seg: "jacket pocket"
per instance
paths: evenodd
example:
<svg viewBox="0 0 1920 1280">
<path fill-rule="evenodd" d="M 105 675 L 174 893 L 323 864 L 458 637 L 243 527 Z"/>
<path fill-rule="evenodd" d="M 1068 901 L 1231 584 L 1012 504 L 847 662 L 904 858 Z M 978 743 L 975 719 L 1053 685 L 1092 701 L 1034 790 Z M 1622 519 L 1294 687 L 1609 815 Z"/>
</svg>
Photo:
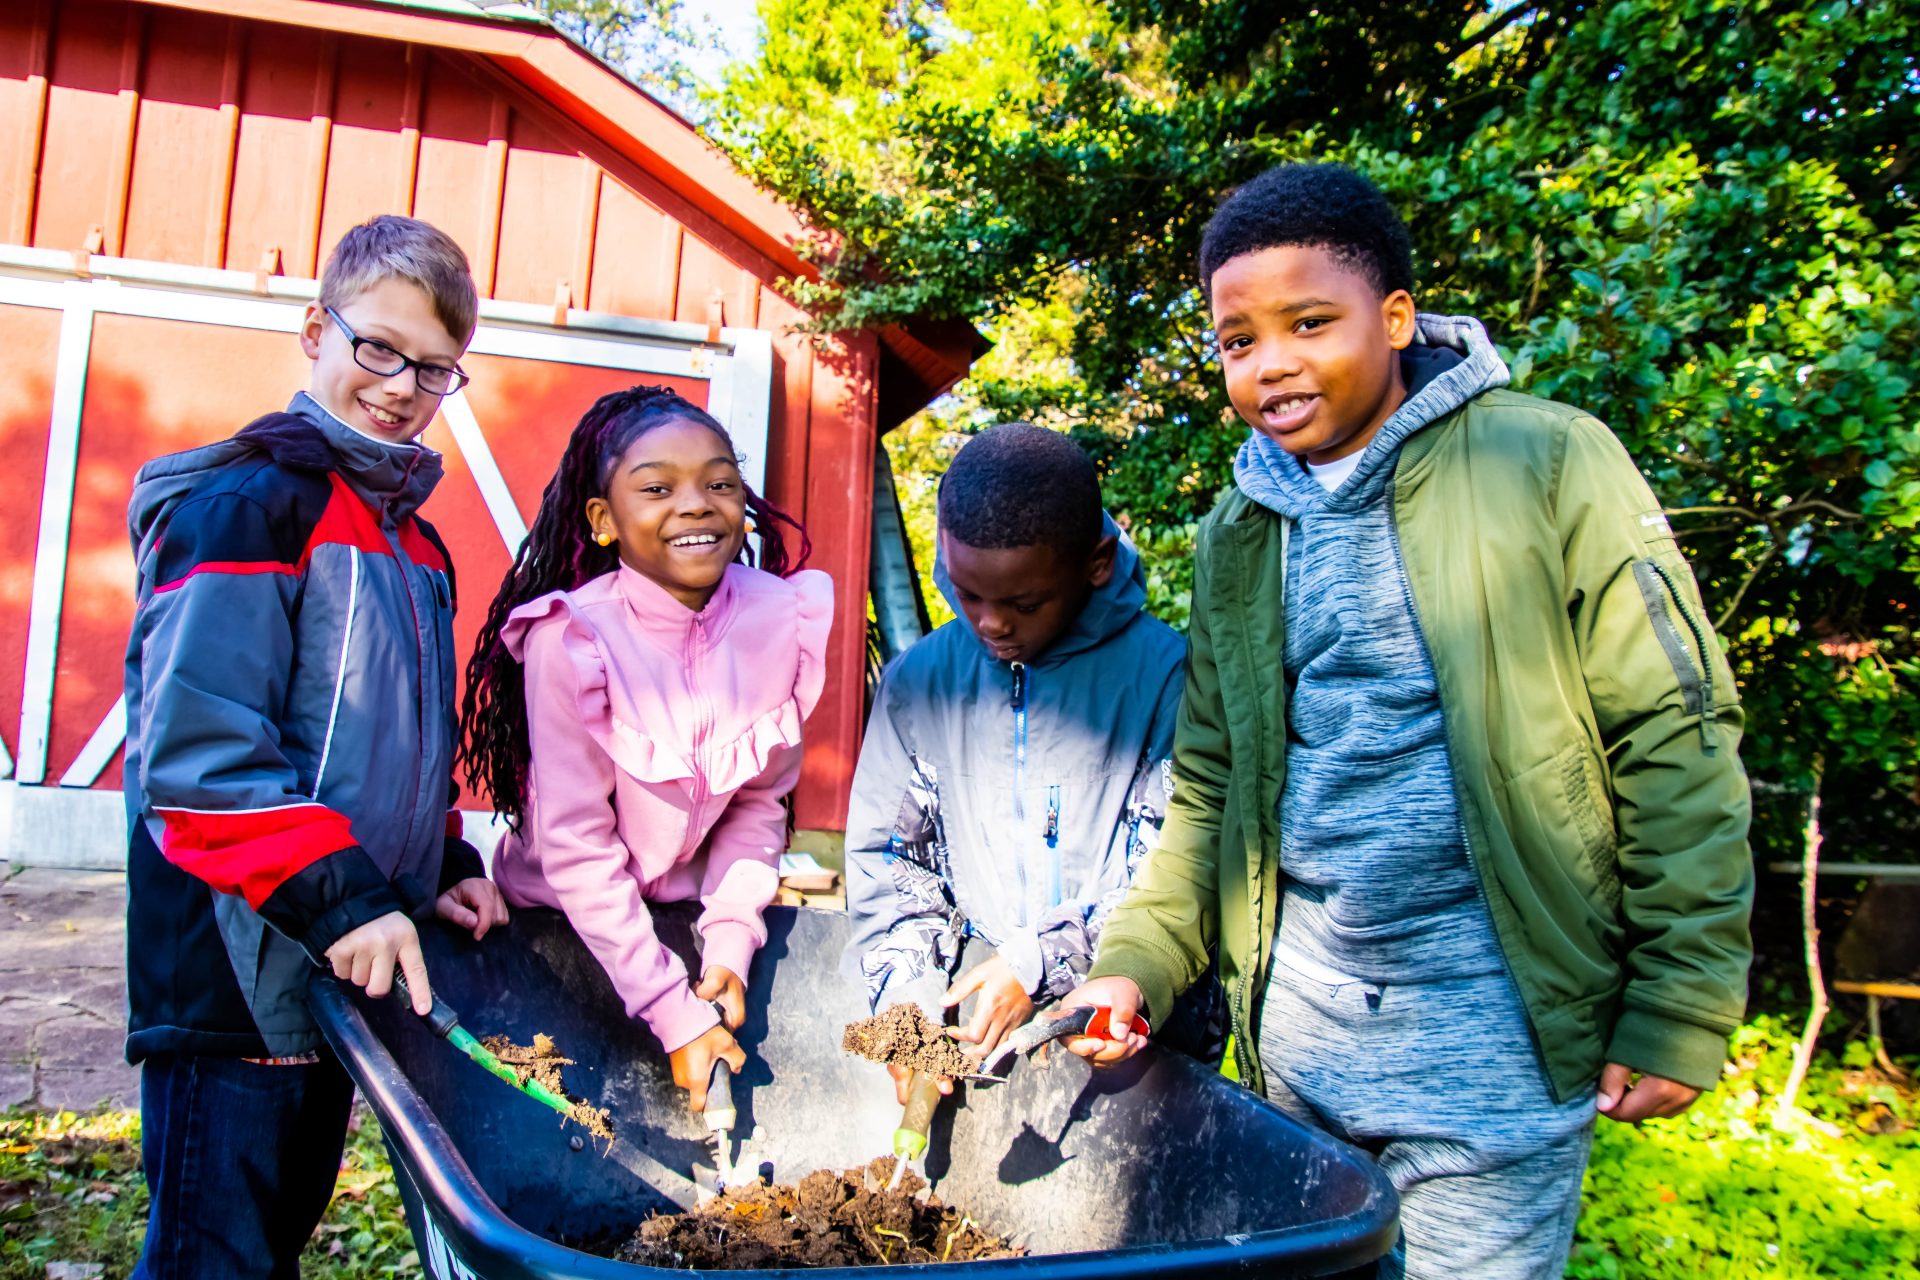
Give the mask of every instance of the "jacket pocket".
<svg viewBox="0 0 1920 1280">
<path fill-rule="evenodd" d="M 1564 890 L 1555 888 L 1555 881 L 1578 894 L 1591 918 L 1587 925 L 1598 935 L 1616 928 L 1621 891 L 1616 858 L 1616 836 L 1597 762 L 1587 745 L 1576 741 L 1547 760 L 1510 780 L 1504 787 L 1512 834 L 1523 864 L 1531 868 L 1539 896 L 1550 904 Z"/>
</svg>

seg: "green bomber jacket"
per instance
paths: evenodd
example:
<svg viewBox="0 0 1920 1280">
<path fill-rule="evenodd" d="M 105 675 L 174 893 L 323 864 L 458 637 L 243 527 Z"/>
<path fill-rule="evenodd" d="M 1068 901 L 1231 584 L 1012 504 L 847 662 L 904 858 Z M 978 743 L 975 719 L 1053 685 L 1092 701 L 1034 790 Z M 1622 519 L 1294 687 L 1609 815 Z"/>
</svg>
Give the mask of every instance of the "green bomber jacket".
<svg viewBox="0 0 1920 1280">
<path fill-rule="evenodd" d="M 1657 502 L 1624 448 L 1602 423 L 1565 405 L 1493 389 L 1425 428 L 1404 445 L 1393 476 L 1393 515 L 1415 611 L 1435 668 L 1470 858 L 1552 1087 L 1563 1101 L 1590 1087 L 1607 1061 L 1705 1088 L 1718 1080 L 1728 1034 L 1744 1012 L 1752 888 L 1749 787 L 1737 754 L 1743 721 L 1731 672 L 1705 617 L 1696 584 Z M 1091 976 L 1125 975 L 1140 985 L 1148 1010 L 1162 1012 L 1215 961 L 1227 995 L 1239 1077 L 1261 1089 L 1257 1021 L 1282 899 L 1278 801 L 1286 780 L 1286 684 L 1283 668 L 1285 521 L 1233 489 L 1199 528 L 1186 685 L 1174 746 L 1174 791 L 1159 843 L 1105 927 Z"/>
</svg>

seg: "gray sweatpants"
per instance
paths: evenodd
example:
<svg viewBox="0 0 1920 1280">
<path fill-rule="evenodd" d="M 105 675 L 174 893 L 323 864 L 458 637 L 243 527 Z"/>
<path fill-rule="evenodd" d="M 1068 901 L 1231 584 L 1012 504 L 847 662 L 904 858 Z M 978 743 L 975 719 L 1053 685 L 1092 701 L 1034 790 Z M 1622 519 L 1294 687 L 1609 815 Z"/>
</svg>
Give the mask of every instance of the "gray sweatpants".
<svg viewBox="0 0 1920 1280">
<path fill-rule="evenodd" d="M 1426 1280 L 1541 1280 L 1562 1276 L 1580 1207 L 1580 1192 L 1596 1114 L 1591 1090 L 1560 1104 L 1552 1100 L 1516 991 L 1506 974 L 1385 987 L 1334 972 L 1283 947 L 1276 950 L 1257 1042 L 1270 1100 L 1299 1119 L 1371 1151 L 1402 1197 L 1403 1244 L 1382 1264 L 1381 1276 Z"/>
</svg>

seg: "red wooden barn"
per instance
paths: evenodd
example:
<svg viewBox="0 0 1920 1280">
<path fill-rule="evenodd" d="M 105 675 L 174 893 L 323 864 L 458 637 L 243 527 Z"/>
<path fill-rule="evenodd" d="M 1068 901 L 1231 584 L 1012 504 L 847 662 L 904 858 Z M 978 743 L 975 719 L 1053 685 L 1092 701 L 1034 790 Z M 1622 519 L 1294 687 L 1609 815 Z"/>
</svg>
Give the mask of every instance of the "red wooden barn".
<svg viewBox="0 0 1920 1280">
<path fill-rule="evenodd" d="M 0 424 L 0 778 L 0 858 L 86 864 L 120 857 L 121 665 L 134 584 L 123 519 L 132 475 L 144 458 L 220 438 L 306 384 L 307 366 L 291 337 L 326 252 L 346 228 L 382 211 L 414 214 L 449 230 L 471 255 L 483 302 L 466 393 L 449 399 L 425 439 L 448 458 L 448 477 L 425 510 L 450 542 L 464 587 L 459 639 L 470 642 L 572 425 L 597 394 L 640 381 L 669 382 L 729 424 L 754 484 L 806 523 L 840 594 L 826 694 L 812 721 L 796 816 L 801 829 L 839 830 L 862 720 L 874 511 L 891 512 L 891 480 L 875 485 L 877 437 L 957 381 L 980 345 L 967 325 L 916 323 L 816 340 L 793 330 L 807 318 L 775 289 L 779 278 L 804 273 L 795 214 L 756 189 L 679 118 L 525 11 L 447 0 L 12 0 L 0 5 Z M 881 558 L 898 561 L 898 540 L 881 537 Z"/>
</svg>

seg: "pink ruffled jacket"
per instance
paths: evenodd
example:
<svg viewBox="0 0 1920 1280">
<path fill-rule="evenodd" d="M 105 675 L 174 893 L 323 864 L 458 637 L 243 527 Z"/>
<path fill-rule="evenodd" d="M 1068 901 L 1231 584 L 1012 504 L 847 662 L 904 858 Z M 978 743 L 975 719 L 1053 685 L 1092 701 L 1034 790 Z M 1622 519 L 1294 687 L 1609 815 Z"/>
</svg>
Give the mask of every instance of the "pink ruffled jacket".
<svg viewBox="0 0 1920 1280">
<path fill-rule="evenodd" d="M 763 911 L 775 894 L 787 830 L 781 800 L 796 784 L 801 762 L 801 725 L 821 695 L 833 586 L 826 573 L 805 570 L 786 579 L 734 564 L 703 611 L 694 613 L 649 579 L 623 566 L 570 592 L 554 592 L 513 611 L 501 639 L 525 668 L 531 759 L 521 832 L 507 835 L 493 861 L 493 875 L 510 903 L 561 909 L 611 978 L 630 1015 L 643 1018 L 669 1052 L 693 1040 L 718 1021 L 710 1005 L 694 996 L 684 964 L 656 937 L 647 903 L 699 899 L 703 966 L 723 965 L 745 979 L 753 954 L 766 939 Z"/>
</svg>

